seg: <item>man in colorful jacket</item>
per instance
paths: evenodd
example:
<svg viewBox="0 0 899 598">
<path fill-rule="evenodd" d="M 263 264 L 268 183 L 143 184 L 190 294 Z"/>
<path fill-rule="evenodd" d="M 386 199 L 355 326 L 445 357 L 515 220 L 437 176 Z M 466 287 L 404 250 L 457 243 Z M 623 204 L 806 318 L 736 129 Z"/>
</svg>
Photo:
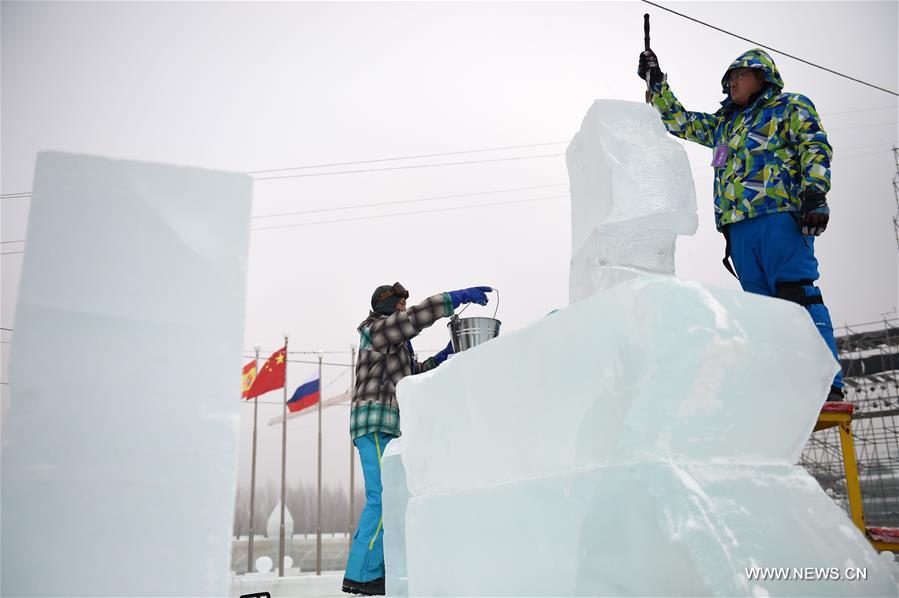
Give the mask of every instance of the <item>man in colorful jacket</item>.
<svg viewBox="0 0 899 598">
<path fill-rule="evenodd" d="M 488 286 L 474 287 L 435 295 L 412 307 L 405 307 L 409 292 L 399 283 L 377 287 L 372 297 L 370 315 L 357 327 L 361 337 L 355 386 L 350 415 L 350 434 L 359 453 L 365 483 L 366 501 L 352 543 L 342 588 L 343 592 L 382 596 L 385 591 L 385 571 L 383 553 L 383 525 L 381 517 L 381 455 L 389 440 L 400 436 L 400 414 L 396 396 L 396 385 L 406 376 L 431 370 L 441 364 L 453 351 L 452 344 L 424 362 L 417 362 L 410 340 L 442 317 L 451 316 L 460 304 L 475 303 L 486 306 Z"/>
<path fill-rule="evenodd" d="M 818 264 L 814 254 L 814 239 L 826 229 L 829 217 L 826 195 L 830 188 L 830 165 L 832 150 L 813 103 L 801 94 L 783 92 L 784 83 L 771 57 L 761 49 L 752 49 L 739 56 L 727 69 L 720 84 L 726 97 L 715 114 L 687 111 L 674 95 L 654 53 L 650 50 L 640 53 L 638 75 L 649 83 L 650 101 L 661 114 L 663 124 L 671 134 L 713 149 L 715 219 L 717 228 L 726 237 L 725 266 L 734 274 L 728 260 L 731 256 L 742 288 L 746 291 L 792 301 L 807 309 L 826 343 L 839 363 L 830 315 L 814 282 L 819 278 Z M 826 400 L 842 400 L 842 374 L 837 372 Z"/>
</svg>

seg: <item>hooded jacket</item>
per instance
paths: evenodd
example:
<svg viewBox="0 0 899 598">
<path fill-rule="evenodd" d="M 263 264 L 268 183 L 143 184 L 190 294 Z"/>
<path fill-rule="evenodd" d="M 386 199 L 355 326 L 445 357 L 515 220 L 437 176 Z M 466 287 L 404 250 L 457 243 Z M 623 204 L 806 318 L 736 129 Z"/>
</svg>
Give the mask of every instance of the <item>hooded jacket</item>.
<svg viewBox="0 0 899 598">
<path fill-rule="evenodd" d="M 410 341 L 424 329 L 430 326 L 439 319 L 454 314 L 451 299 L 446 292 L 428 298 L 422 302 L 403 311 L 397 311 L 388 316 L 373 312 L 356 328 L 360 335 L 359 360 L 356 367 L 356 378 L 350 416 L 350 433 L 352 439 L 374 432 L 381 432 L 400 437 L 400 414 L 396 394 L 396 386 L 405 376 L 425 372 L 439 365 L 432 357 L 421 363 L 416 360 Z"/>
<path fill-rule="evenodd" d="M 727 157 L 724 166 L 714 168 L 714 194 L 716 227 L 720 230 L 730 223 L 777 212 L 799 212 L 801 191 L 811 189 L 826 193 L 830 190 L 830 166 L 832 151 L 812 101 L 800 94 L 783 92 L 784 83 L 771 57 L 761 49 L 753 49 L 744 53 L 731 63 L 722 78 L 722 90 L 727 96 L 715 114 L 687 111 L 678 100 L 665 80 L 653 86 L 651 102 L 661 114 L 663 124 L 672 135 L 710 147 L 726 146 Z M 746 107 L 735 105 L 729 94 L 728 77 L 731 70 L 743 67 L 763 70 L 767 88 L 753 97 Z"/>
</svg>

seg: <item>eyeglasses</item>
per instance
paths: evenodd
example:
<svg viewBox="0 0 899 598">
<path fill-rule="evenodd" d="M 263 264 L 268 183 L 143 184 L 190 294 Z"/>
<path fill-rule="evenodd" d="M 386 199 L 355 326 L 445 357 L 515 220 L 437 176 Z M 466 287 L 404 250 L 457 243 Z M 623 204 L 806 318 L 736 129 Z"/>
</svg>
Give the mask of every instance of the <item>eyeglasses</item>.
<svg viewBox="0 0 899 598">
<path fill-rule="evenodd" d="M 753 72 L 756 69 L 748 68 L 742 69 L 736 69 L 730 72 L 728 79 L 728 82 L 731 83 Z"/>
</svg>

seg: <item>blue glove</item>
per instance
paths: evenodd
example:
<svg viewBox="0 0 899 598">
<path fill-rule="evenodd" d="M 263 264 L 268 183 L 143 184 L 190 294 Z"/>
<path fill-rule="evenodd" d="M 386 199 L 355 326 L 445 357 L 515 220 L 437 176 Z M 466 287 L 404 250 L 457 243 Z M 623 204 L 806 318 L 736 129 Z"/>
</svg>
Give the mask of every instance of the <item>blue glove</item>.
<svg viewBox="0 0 899 598">
<path fill-rule="evenodd" d="M 432 357 L 438 366 L 447 359 L 449 355 L 454 354 L 454 350 L 453 347 L 451 340 L 444 349 Z"/>
<path fill-rule="evenodd" d="M 480 305 L 485 305 L 489 302 L 486 293 L 494 290 L 490 287 L 486 286 L 480 286 L 448 292 L 454 309 L 458 308 L 461 304 L 468 303 L 476 303 Z"/>
<path fill-rule="evenodd" d="M 810 235 L 819 236 L 826 229 L 829 219 L 829 208 L 826 201 L 825 194 L 818 191 L 809 189 L 800 193 L 801 204 L 799 212 L 799 222 L 803 235 Z"/>
</svg>

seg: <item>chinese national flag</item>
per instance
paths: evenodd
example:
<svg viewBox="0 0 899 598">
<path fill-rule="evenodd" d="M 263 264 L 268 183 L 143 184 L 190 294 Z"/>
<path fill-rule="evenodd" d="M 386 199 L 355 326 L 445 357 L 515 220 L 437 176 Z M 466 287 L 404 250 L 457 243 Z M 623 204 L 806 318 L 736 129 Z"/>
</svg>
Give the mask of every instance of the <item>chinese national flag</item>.
<svg viewBox="0 0 899 598">
<path fill-rule="evenodd" d="M 244 366 L 242 372 L 242 398 L 250 398 L 249 393 L 256 377 L 256 361 L 254 360 Z"/>
<path fill-rule="evenodd" d="M 286 375 L 286 346 L 272 354 L 257 374 L 250 388 L 246 394 L 247 398 L 252 398 L 273 390 L 284 387 Z"/>
</svg>

